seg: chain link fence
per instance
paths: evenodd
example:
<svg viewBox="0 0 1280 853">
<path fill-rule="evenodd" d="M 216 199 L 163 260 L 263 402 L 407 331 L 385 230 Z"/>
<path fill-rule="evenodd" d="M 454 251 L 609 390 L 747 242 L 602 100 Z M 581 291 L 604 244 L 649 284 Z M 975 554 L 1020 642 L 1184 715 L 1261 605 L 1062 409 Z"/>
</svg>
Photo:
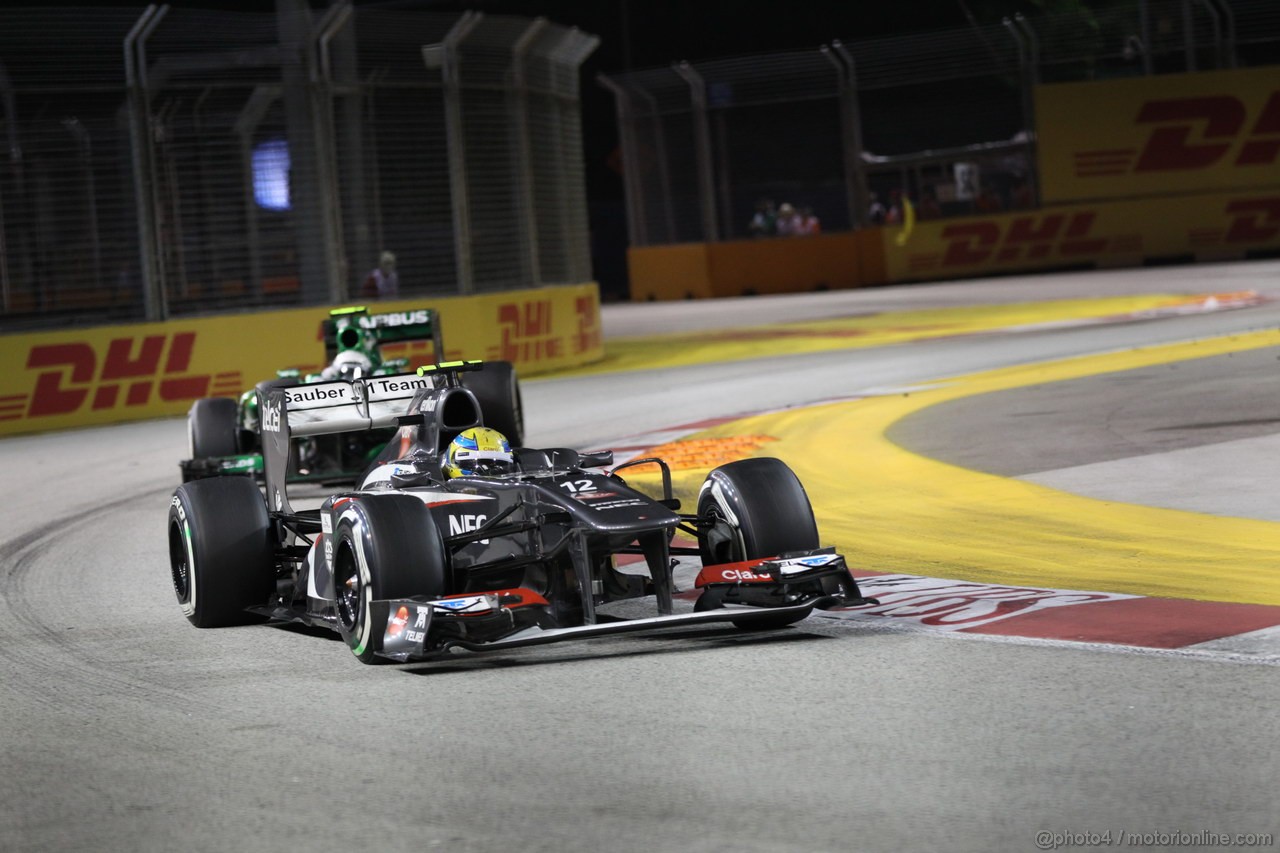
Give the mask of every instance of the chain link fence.
<svg viewBox="0 0 1280 853">
<path fill-rule="evenodd" d="M 395 254 L 400 296 L 483 292 L 591 279 L 579 96 L 579 67 L 599 43 L 597 37 L 541 19 L 332 5 L 322 12 L 292 0 L 271 13 L 230 13 L 152 6 L 137 10 L 0 9 L 0 128 L 9 154 L 0 165 L 0 280 L 4 329 L 166 317 L 267 306 L 332 303 L 368 297 L 365 280 L 385 251 Z"/>
<path fill-rule="evenodd" d="M 631 246 L 739 239 L 777 232 L 778 211 L 810 209 L 823 230 L 843 230 L 901 219 L 907 197 L 919 219 L 1037 207 L 1033 95 L 1036 84 L 1261 65 L 1280 61 L 1280 5 L 1270 0 L 1140 0 L 1103 9 L 1006 19 L 999 23 L 874 39 L 832 42 L 816 50 L 784 52 L 642 70 L 596 78 L 616 98 Z"/>
</svg>

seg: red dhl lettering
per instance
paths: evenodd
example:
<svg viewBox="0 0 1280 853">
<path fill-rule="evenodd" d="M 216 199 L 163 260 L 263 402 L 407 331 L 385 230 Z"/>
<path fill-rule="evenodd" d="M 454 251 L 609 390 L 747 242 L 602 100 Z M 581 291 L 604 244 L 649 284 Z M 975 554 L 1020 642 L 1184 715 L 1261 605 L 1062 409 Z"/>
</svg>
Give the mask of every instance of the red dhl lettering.
<svg viewBox="0 0 1280 853">
<path fill-rule="evenodd" d="M 1088 236 L 1097 216 L 1092 210 L 1069 214 L 1059 213 L 1014 217 L 1003 230 L 999 220 L 960 223 L 947 226 L 941 231 L 941 238 L 950 242 L 941 261 L 941 266 L 970 266 L 995 261 L 1004 263 L 1047 258 L 1056 255 L 1065 258 L 1086 255 L 1106 249 L 1107 239 Z"/>
<path fill-rule="evenodd" d="M 161 402 L 178 402 L 209 396 L 211 388 L 217 393 L 232 393 L 239 390 L 240 373 L 187 375 L 196 339 L 194 331 L 173 334 L 115 338 L 107 343 L 104 356 L 91 345 L 84 342 L 36 345 L 30 349 L 25 366 L 28 371 L 38 371 L 25 416 L 29 418 L 70 414 L 85 408 L 100 410 L 119 406 L 134 407 L 149 404 L 154 393 Z"/>
<path fill-rule="evenodd" d="M 574 353 L 578 354 L 599 348 L 602 344 L 602 331 L 599 320 L 599 313 L 594 297 L 587 295 L 576 297 L 575 308 L 578 320 L 578 328 L 574 338 Z"/>
<path fill-rule="evenodd" d="M 1138 125 L 1153 125 L 1140 152 L 1133 148 L 1077 151 L 1075 155 L 1076 174 L 1080 177 L 1099 177 L 1124 174 L 1132 163 L 1133 173 L 1200 170 L 1216 165 L 1234 151 L 1228 162 L 1235 167 L 1274 165 L 1280 157 L 1280 90 L 1271 93 L 1255 120 L 1251 124 L 1248 108 L 1241 99 L 1228 94 L 1147 101 L 1139 109 L 1134 121 Z"/>
<path fill-rule="evenodd" d="M 1263 198 L 1236 200 L 1229 202 L 1225 208 L 1225 212 L 1234 217 L 1223 238 L 1226 243 L 1255 243 L 1271 241 L 1280 236 L 1280 197 Z"/>
<path fill-rule="evenodd" d="M 562 357 L 564 353 L 564 342 L 552 333 L 552 302 L 548 300 L 536 300 L 523 303 L 505 303 L 498 307 L 497 316 L 499 327 L 500 343 L 488 349 L 486 356 L 487 360 L 503 360 L 528 364 Z"/>
</svg>

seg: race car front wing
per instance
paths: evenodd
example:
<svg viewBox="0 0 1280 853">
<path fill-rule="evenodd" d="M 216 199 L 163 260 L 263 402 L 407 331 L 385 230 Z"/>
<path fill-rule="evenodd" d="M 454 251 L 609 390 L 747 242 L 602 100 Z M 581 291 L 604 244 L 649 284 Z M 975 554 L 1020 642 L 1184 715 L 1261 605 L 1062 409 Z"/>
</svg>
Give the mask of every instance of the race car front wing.
<svg viewBox="0 0 1280 853">
<path fill-rule="evenodd" d="M 547 600 L 533 590 L 519 589 L 449 596 L 429 601 L 420 598 L 375 600 L 370 603 L 370 623 L 386 627 L 372 636 L 374 654 L 399 662 L 426 660 L 460 650 L 478 652 L 531 646 L 617 634 L 641 632 L 680 626 L 725 622 L 744 628 L 785 625 L 805 618 L 813 611 L 878 603 L 875 599 L 862 596 L 842 557 L 831 552 L 813 552 L 802 556 L 705 567 L 696 584 L 704 589 L 698 611 L 558 628 Z"/>
</svg>

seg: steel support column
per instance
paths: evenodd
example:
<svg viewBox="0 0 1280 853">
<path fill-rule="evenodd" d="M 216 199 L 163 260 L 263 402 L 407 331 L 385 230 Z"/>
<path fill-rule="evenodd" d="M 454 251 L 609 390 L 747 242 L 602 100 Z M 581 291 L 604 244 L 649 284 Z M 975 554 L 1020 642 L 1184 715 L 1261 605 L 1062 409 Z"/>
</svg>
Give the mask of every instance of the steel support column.
<svg viewBox="0 0 1280 853">
<path fill-rule="evenodd" d="M 459 49 L 462 43 L 483 18 L 483 12 L 464 12 L 439 44 L 426 45 L 422 48 L 424 63 L 430 69 L 440 68 L 444 98 L 454 241 L 457 291 L 462 294 L 471 294 L 475 290 L 472 256 L 471 217 L 465 151 L 465 130 L 463 126 L 462 95 Z"/>
<path fill-rule="evenodd" d="M 850 208 L 850 222 L 854 229 L 868 225 L 868 216 L 870 197 L 863 161 L 863 143 L 860 106 L 858 101 L 856 68 L 853 57 L 842 43 L 836 39 L 828 51 L 824 48 L 824 54 L 836 64 L 839 83 L 839 95 L 841 126 L 844 138 L 842 148 L 844 159 L 846 194 Z"/>
<path fill-rule="evenodd" d="M 149 5 L 124 39 L 124 58 L 128 93 L 134 190 L 139 238 L 139 273 L 144 301 L 145 318 L 153 321 L 166 319 L 168 315 L 167 289 L 160 254 L 156 217 L 157 202 L 150 100 L 147 77 L 146 41 L 168 12 L 169 6 Z"/>
<path fill-rule="evenodd" d="M 695 153 L 698 175 L 697 183 L 701 213 L 704 242 L 718 242 L 719 227 L 717 220 L 712 150 L 707 111 L 706 85 L 700 74 L 687 62 L 682 62 L 672 67 L 690 86 Z"/>
</svg>

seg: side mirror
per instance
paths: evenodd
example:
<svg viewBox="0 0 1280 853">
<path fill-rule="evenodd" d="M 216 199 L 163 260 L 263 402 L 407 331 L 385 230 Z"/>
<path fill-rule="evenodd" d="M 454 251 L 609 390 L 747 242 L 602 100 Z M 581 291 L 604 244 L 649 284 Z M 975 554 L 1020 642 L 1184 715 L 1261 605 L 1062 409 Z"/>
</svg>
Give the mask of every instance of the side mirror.
<svg viewBox="0 0 1280 853">
<path fill-rule="evenodd" d="M 578 464 L 583 468 L 607 467 L 613 464 L 613 459 L 614 455 L 612 450 L 600 450 L 592 452 L 579 454 Z"/>
</svg>

